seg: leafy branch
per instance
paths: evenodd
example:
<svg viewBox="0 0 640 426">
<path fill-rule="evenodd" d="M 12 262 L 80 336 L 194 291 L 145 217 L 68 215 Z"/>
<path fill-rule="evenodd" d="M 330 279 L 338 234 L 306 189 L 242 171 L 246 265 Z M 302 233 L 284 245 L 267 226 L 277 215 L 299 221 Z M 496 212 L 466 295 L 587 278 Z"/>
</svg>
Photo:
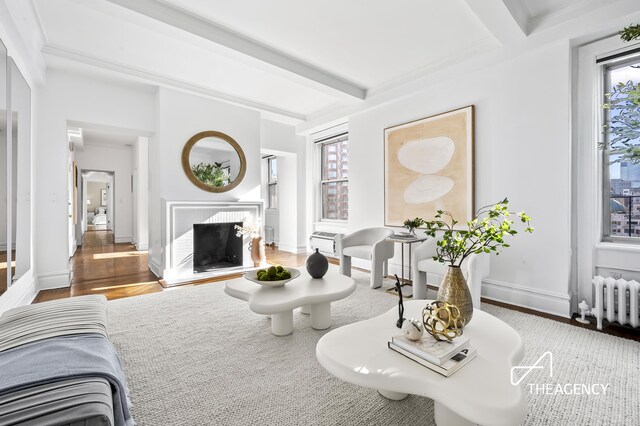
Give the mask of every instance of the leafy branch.
<svg viewBox="0 0 640 426">
<path fill-rule="evenodd" d="M 479 209 L 473 219 L 466 222 L 466 229 L 455 229 L 459 222 L 455 220 L 450 212 L 438 210 L 434 221 L 425 221 L 427 235 L 435 238 L 437 233 L 442 232 L 442 237 L 437 242 L 436 255 L 433 259 L 442 263 L 447 263 L 453 266 L 460 266 L 464 260 L 472 254 L 489 253 L 493 252 L 499 254 L 501 250 L 510 246 L 504 239 L 508 236 L 513 236 L 518 233 L 513 227 L 514 221 L 509 218 L 513 215 L 517 216 L 520 222 L 525 224 L 525 232 L 532 233 L 534 229 L 530 223 L 531 218 L 523 212 L 515 213 L 510 212 L 508 208 L 508 199 L 507 198 L 495 204 L 485 206 Z"/>
<path fill-rule="evenodd" d="M 627 42 L 629 42 L 640 38 L 640 24 L 634 24 L 636 25 L 631 25 L 628 27 L 626 27 L 618 33 L 620 35 L 621 39 Z"/>
<path fill-rule="evenodd" d="M 608 143 L 599 143 L 600 149 L 609 149 L 614 153 L 619 155 L 612 163 L 627 161 L 637 164 L 640 160 L 640 148 L 639 144 L 640 138 L 640 83 L 637 84 L 631 81 L 624 83 L 621 82 L 615 85 L 610 93 L 604 94 L 608 101 L 601 107 L 606 111 L 611 118 L 606 121 L 603 126 L 603 130 L 609 134 L 609 139 Z"/>
</svg>

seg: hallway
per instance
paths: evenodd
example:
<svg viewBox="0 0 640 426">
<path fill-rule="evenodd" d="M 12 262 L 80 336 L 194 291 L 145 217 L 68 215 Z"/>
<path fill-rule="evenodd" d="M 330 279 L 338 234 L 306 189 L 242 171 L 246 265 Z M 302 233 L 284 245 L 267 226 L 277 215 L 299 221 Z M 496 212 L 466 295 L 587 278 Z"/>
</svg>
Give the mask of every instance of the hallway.
<svg viewBox="0 0 640 426">
<path fill-rule="evenodd" d="M 109 299 L 114 299 L 162 291 L 163 287 L 147 265 L 147 251 L 137 251 L 131 243 L 114 244 L 112 231 L 90 231 L 85 233 L 82 246 L 77 251 L 70 261 L 70 267 L 72 279 L 70 288 L 47 290 L 40 292 L 34 302 L 38 302 L 82 295 L 95 294 L 104 294 Z"/>
</svg>

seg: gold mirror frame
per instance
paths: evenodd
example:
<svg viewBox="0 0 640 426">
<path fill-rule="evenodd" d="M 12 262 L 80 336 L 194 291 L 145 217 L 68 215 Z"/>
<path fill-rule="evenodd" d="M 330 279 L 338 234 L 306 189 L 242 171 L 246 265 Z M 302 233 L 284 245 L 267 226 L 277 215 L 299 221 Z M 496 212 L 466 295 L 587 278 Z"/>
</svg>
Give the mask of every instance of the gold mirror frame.
<svg viewBox="0 0 640 426">
<path fill-rule="evenodd" d="M 226 134 L 216 131 L 203 131 L 192 136 L 185 145 L 182 152 L 182 166 L 185 173 L 192 183 L 201 189 L 209 192 L 218 193 L 226 192 L 236 187 L 244 178 L 246 170 L 246 158 L 242 149 L 234 139 Z M 191 150 L 199 140 L 209 137 L 221 139 L 227 142 L 234 148 L 240 159 L 240 169 L 237 177 L 227 185 L 219 187 L 215 187 L 207 185 L 196 177 L 191 168 L 189 158 Z"/>
</svg>

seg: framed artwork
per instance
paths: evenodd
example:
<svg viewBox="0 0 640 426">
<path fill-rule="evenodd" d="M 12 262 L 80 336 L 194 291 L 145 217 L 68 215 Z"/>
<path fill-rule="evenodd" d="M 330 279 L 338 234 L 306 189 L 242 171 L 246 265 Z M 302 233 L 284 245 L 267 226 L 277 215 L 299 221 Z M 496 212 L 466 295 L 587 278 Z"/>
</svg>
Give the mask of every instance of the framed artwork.
<svg viewBox="0 0 640 426">
<path fill-rule="evenodd" d="M 106 206 L 107 204 L 107 197 L 106 193 L 107 193 L 106 189 L 101 189 L 101 206 Z"/>
<path fill-rule="evenodd" d="M 447 210 L 460 222 L 472 219 L 474 212 L 474 105 L 384 129 L 384 226 L 402 226 L 405 219 L 420 217 L 426 220 L 433 220 L 437 210 Z"/>
</svg>

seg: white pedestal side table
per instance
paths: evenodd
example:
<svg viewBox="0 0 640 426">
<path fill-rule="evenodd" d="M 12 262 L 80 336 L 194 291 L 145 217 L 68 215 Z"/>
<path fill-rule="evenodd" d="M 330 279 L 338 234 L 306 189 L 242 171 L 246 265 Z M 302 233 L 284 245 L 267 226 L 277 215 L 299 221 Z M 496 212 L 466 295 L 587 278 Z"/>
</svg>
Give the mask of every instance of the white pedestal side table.
<svg viewBox="0 0 640 426">
<path fill-rule="evenodd" d="M 319 340 L 316 349 L 317 359 L 328 372 L 340 379 L 357 385 L 378 390 L 381 395 L 393 400 L 404 399 L 409 393 L 434 399 L 435 418 L 437 426 L 462 426 L 478 424 L 488 426 L 510 426 L 522 424 L 527 414 L 527 402 L 522 387 L 511 385 L 511 367 L 520 362 L 524 355 L 524 345 L 518 333 L 505 323 L 485 312 L 476 309 L 471 323 L 464 328 L 464 335 L 470 337 L 472 345 L 478 349 L 478 356 L 450 377 L 445 377 L 387 348 L 387 342 L 401 331 L 395 326 L 397 318 L 397 307 L 378 317 L 344 326 L 328 333 Z M 405 318 L 421 318 L 422 310 L 430 300 L 405 301 Z"/>
<path fill-rule="evenodd" d="M 289 335 L 293 330 L 293 310 L 300 307 L 303 314 L 310 314 L 310 324 L 315 329 L 328 329 L 331 325 L 331 302 L 345 298 L 354 292 L 356 288 L 355 282 L 352 278 L 330 271 L 322 279 L 314 279 L 306 271 L 301 269 L 300 276 L 281 287 L 272 288 L 259 285 L 243 278 L 228 281 L 225 285 L 225 293 L 233 297 L 247 301 L 251 311 L 259 314 L 271 316 L 271 326 L 273 334 L 279 336 Z"/>
</svg>

